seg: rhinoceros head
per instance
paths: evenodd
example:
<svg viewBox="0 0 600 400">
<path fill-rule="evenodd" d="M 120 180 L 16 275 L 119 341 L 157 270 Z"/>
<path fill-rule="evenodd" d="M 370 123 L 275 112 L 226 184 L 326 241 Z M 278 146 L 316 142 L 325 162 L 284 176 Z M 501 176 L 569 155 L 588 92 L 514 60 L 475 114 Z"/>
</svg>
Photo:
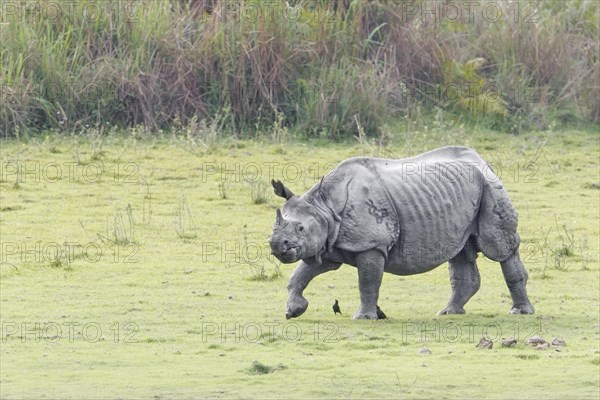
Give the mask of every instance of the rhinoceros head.
<svg viewBox="0 0 600 400">
<path fill-rule="evenodd" d="M 310 193 L 300 196 L 295 195 L 279 181 L 272 180 L 272 184 L 276 195 L 287 199 L 281 210 L 277 209 L 276 214 L 276 221 L 269 241 L 272 254 L 283 263 L 292 263 L 301 259 L 310 264 L 320 264 L 322 254 L 327 250 L 333 217 L 323 210 L 326 209 L 320 205 L 324 200 L 318 196 Z"/>
</svg>

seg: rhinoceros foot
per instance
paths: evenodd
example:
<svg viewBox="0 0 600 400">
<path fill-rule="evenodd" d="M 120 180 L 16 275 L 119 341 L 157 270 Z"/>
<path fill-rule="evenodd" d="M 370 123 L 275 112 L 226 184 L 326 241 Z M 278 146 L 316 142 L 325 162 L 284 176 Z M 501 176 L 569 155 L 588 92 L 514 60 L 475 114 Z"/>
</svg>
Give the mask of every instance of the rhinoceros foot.
<svg viewBox="0 0 600 400">
<path fill-rule="evenodd" d="M 518 306 L 513 306 L 510 311 L 509 313 L 512 314 L 534 314 L 534 309 L 532 305 L 530 304 L 524 304 L 526 305 Z"/>
<path fill-rule="evenodd" d="M 303 314 L 306 310 L 309 304 L 307 300 L 303 296 L 299 295 L 296 295 L 289 298 L 287 305 L 286 315 L 286 319 L 294 318 L 298 317 Z"/>
<path fill-rule="evenodd" d="M 464 308 L 456 306 L 451 305 L 437 312 L 437 315 L 441 315 L 458 314 L 465 314 L 465 312 Z"/>
<path fill-rule="evenodd" d="M 367 319 L 376 320 L 378 319 L 377 312 L 363 312 L 360 310 L 355 313 L 354 314 L 352 318 L 355 319 Z"/>
</svg>

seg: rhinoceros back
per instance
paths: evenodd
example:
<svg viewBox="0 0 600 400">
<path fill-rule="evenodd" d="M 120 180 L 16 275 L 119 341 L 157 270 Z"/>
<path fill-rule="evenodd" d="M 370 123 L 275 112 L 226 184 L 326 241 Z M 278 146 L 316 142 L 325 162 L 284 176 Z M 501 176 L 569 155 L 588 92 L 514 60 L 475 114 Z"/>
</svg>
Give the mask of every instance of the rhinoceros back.
<svg viewBox="0 0 600 400">
<path fill-rule="evenodd" d="M 467 148 L 451 147 L 432 151 L 416 157 L 400 160 L 376 160 L 376 168 L 397 209 L 400 227 L 400 234 L 396 245 L 392 248 L 388 257 L 389 268 L 395 267 L 405 273 L 420 273 L 435 267 L 453 257 L 461 251 L 470 235 L 478 229 L 474 224 L 478 211 L 483 190 L 482 176 L 479 163 L 485 162 L 473 151 Z"/>
</svg>

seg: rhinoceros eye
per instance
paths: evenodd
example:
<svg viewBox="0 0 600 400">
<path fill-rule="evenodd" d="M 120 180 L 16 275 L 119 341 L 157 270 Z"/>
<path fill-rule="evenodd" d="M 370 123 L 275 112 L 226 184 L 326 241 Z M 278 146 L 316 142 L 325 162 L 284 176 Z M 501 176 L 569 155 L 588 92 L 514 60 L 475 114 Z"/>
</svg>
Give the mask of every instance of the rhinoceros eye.
<svg viewBox="0 0 600 400">
<path fill-rule="evenodd" d="M 303 232 L 304 231 L 304 227 L 301 225 L 299 225 L 298 230 L 299 232 Z"/>
</svg>

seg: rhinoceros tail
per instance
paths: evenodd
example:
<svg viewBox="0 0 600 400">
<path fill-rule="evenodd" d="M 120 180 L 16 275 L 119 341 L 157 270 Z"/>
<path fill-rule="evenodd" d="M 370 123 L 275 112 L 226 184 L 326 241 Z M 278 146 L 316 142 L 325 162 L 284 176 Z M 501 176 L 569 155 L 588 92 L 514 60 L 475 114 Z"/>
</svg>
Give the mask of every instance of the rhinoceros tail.
<svg viewBox="0 0 600 400">
<path fill-rule="evenodd" d="M 517 212 L 513 206 L 508 194 L 499 178 L 494 175 L 494 178 L 486 177 L 483 182 L 483 190 L 478 219 L 478 234 L 476 242 L 479 249 L 490 259 L 501 262 L 505 260 L 512 255 L 519 246 L 520 240 L 517 230 L 518 218 Z"/>
</svg>

